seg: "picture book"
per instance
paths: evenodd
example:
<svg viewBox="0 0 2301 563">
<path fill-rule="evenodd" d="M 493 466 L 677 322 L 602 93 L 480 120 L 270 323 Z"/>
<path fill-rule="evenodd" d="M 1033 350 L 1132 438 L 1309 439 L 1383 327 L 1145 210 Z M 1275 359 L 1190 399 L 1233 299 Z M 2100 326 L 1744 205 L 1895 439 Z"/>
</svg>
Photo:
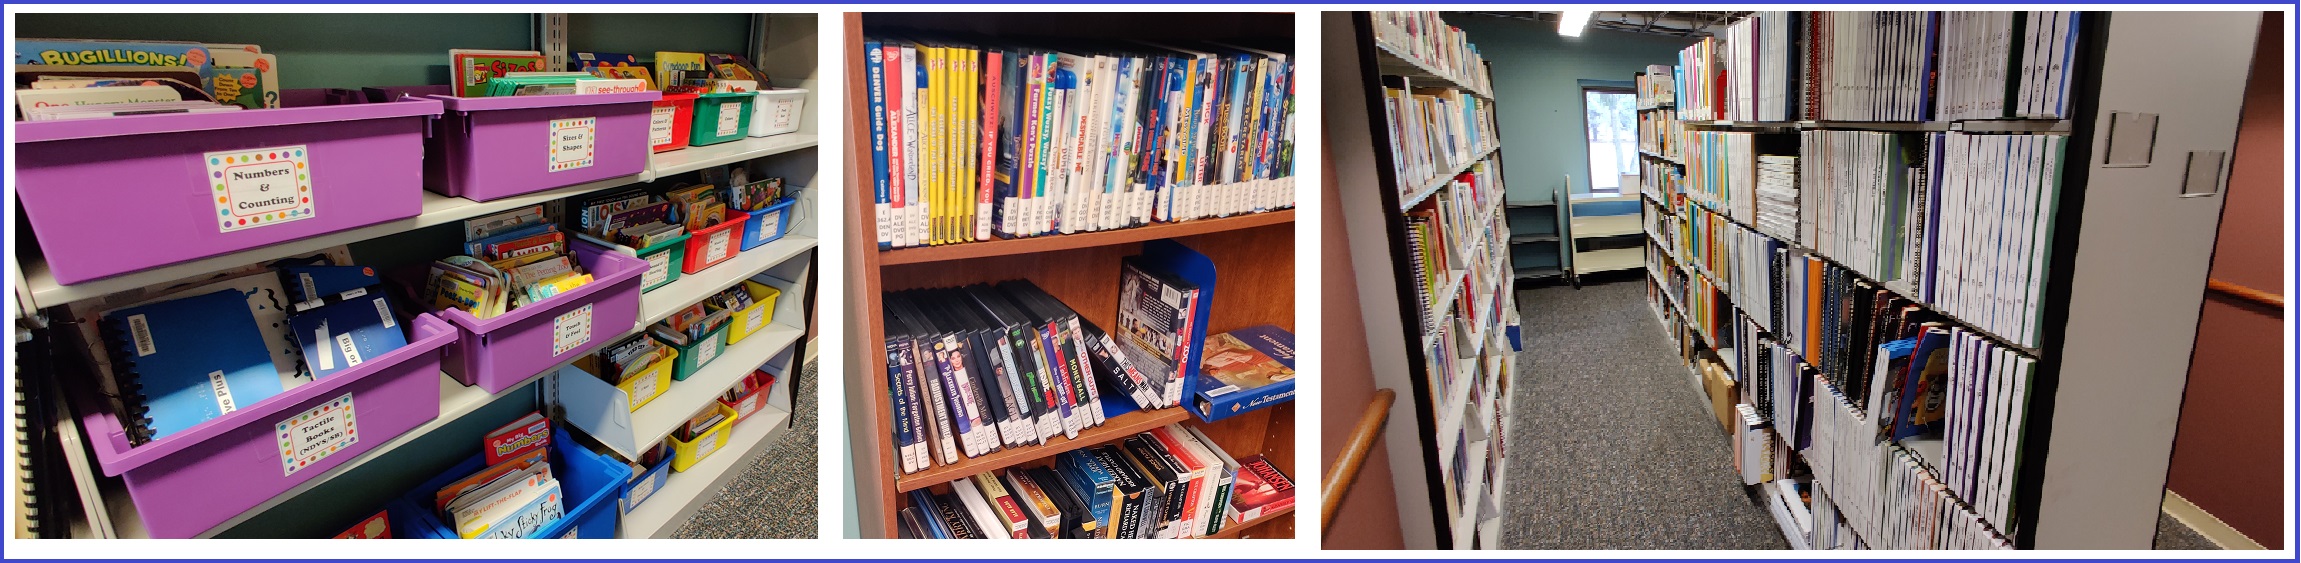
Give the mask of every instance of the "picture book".
<svg viewBox="0 0 2301 563">
<path fill-rule="evenodd" d="M 52 87 L 83 87 L 94 81 L 130 81 L 134 85 L 166 86 L 178 91 L 178 100 L 193 101 L 215 101 L 214 95 L 209 91 L 207 77 L 201 69 L 178 66 L 30 65 L 16 65 L 16 85 L 20 90 L 28 88 L 48 89 Z"/>
<path fill-rule="evenodd" d="M 706 55 L 706 60 L 714 77 L 719 79 L 751 81 L 758 84 L 765 84 L 768 77 L 749 61 L 740 55 L 713 53 Z"/>
<path fill-rule="evenodd" d="M 504 478 L 517 474 L 525 474 L 539 468 L 548 473 L 547 451 L 540 449 L 499 464 L 490 465 L 481 470 L 449 484 L 435 492 L 435 506 L 438 510 L 445 511 L 454 506 L 468 502 L 463 499 L 465 495 L 490 491 L 508 482 Z"/>
<path fill-rule="evenodd" d="M 533 452 L 541 452 L 550 444 L 552 434 L 550 421 L 537 412 L 533 412 L 520 419 L 489 432 L 484 437 L 483 460 L 490 466 L 509 459 L 522 458 Z"/>
<path fill-rule="evenodd" d="M 575 52 L 570 54 L 567 71 L 592 72 L 594 68 L 611 67 L 628 67 L 640 65 L 640 60 L 636 55 L 621 53 L 595 52 Z"/>
<path fill-rule="evenodd" d="M 291 330 L 301 343 L 306 363 L 316 379 L 323 379 L 342 370 L 358 366 L 367 360 L 393 351 L 407 344 L 405 333 L 395 320 L 385 292 L 375 291 L 359 297 L 297 313 L 290 317 Z"/>
<path fill-rule="evenodd" d="M 564 516 L 560 483 L 545 471 L 528 475 L 497 493 L 461 510 L 454 511 L 458 535 L 467 539 L 524 538 Z"/>
<path fill-rule="evenodd" d="M 260 104 L 250 109 L 280 107 L 280 81 L 277 55 L 261 53 L 259 47 L 252 45 L 230 45 L 208 44 L 217 72 L 218 100 L 228 97 L 221 94 L 221 81 L 228 70 L 233 73 L 241 88 L 252 88 Z M 242 77 L 249 71 L 253 71 L 255 80 L 249 81 Z"/>
<path fill-rule="evenodd" d="M 684 78 L 709 78 L 710 71 L 706 57 L 703 53 L 659 51 L 655 53 L 656 76 L 658 83 L 668 85 Z"/>
<path fill-rule="evenodd" d="M 15 57 L 17 65 L 43 65 L 165 67 L 183 67 L 191 69 L 197 77 L 194 83 L 206 83 L 213 75 L 214 61 L 206 45 L 188 42 L 97 40 L 73 39 L 18 39 L 15 43 Z"/>
<path fill-rule="evenodd" d="M 388 512 L 378 512 L 343 532 L 336 535 L 333 539 L 391 539 Z"/>
<path fill-rule="evenodd" d="M 285 391 L 243 292 L 230 289 L 116 310 L 104 315 L 113 364 L 132 417 L 124 426 L 141 431 L 151 439 L 160 439 L 276 395 Z"/>
<path fill-rule="evenodd" d="M 62 89 L 16 90 L 16 102 L 20 116 L 50 108 L 182 101 L 181 95 L 175 88 L 161 85 L 126 85 L 120 86 Z"/>
<path fill-rule="evenodd" d="M 454 81 L 453 85 L 456 96 L 471 97 L 487 96 L 489 80 L 513 72 L 537 72 L 543 70 L 544 57 L 541 53 L 533 51 L 520 51 L 453 49 L 450 53 L 450 72 Z"/>
</svg>

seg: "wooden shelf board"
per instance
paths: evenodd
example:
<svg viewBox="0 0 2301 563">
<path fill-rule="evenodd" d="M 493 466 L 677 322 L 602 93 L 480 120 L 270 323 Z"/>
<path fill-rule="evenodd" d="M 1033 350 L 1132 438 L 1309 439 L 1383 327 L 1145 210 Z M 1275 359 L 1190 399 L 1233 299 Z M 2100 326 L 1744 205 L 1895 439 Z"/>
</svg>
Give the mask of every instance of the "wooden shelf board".
<svg viewBox="0 0 2301 563">
<path fill-rule="evenodd" d="M 1039 446 L 1011 447 L 991 454 L 961 460 L 958 464 L 940 465 L 917 473 L 897 476 L 895 491 L 902 494 L 978 474 L 1053 456 L 1068 451 L 1101 444 L 1159 427 L 1182 422 L 1191 417 L 1183 408 L 1173 407 L 1165 409 L 1138 411 L 1110 418 L 1104 425 L 1081 430 L 1077 438 L 1056 438 Z"/>
<path fill-rule="evenodd" d="M 1121 244 L 1251 228 L 1294 221 L 1295 209 L 1285 209 L 1223 218 L 1156 224 L 1126 229 L 1014 239 L 1004 239 L 971 243 L 890 250 L 878 252 L 881 265 L 896 265 L 947 261 L 994 256 L 1054 251 Z"/>
<path fill-rule="evenodd" d="M 1236 539 L 1245 532 L 1283 518 L 1291 518 L 1294 512 L 1294 506 L 1289 506 L 1277 512 L 1264 515 L 1254 519 L 1227 525 L 1218 533 L 1199 539 Z"/>
</svg>

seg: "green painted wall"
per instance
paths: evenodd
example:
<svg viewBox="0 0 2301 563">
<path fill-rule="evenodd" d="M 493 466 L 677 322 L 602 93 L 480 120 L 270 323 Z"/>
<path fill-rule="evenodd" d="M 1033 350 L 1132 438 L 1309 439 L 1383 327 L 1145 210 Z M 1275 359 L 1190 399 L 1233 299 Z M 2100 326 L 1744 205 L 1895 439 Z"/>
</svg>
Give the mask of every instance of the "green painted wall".
<svg viewBox="0 0 2301 563">
<path fill-rule="evenodd" d="M 53 38 L 172 40 L 214 43 L 254 43 L 279 56 L 283 88 L 345 88 L 448 83 L 448 50 L 453 49 L 533 49 L 533 13 L 497 14 L 18 14 L 17 38 Z M 569 43 L 571 51 L 626 52 L 651 60 L 654 51 L 679 51 L 748 53 L 750 14 L 571 14 Z"/>
<path fill-rule="evenodd" d="M 1677 51 L 1694 42 L 1689 39 L 1588 29 L 1581 38 L 1559 36 L 1554 24 L 1482 16 L 1448 15 L 1447 22 L 1464 30 L 1490 63 L 1498 109 L 1497 121 L 1501 140 L 1508 199 L 1513 202 L 1547 202 L 1569 173 L 1573 180 L 1572 194 L 1589 191 L 1588 153 L 1579 80 L 1628 81 L 1650 64 L 1675 65 Z"/>
</svg>

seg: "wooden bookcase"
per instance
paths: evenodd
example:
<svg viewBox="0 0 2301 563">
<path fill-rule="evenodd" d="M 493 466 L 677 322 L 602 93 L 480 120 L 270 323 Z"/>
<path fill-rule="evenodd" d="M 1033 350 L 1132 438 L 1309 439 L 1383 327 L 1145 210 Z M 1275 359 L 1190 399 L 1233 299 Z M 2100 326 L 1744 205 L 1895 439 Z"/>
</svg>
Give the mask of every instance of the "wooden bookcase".
<svg viewBox="0 0 2301 563">
<path fill-rule="evenodd" d="M 1290 476 L 1301 476 L 1295 457 L 1295 408 L 1291 402 L 1206 424 L 1179 407 L 1128 413 L 1081 432 L 1077 439 L 1058 438 L 1040 446 L 1013 448 L 904 476 L 894 463 L 884 348 L 882 292 L 1025 279 L 1039 286 L 1100 327 L 1115 326 L 1121 258 L 1139 253 L 1142 241 L 1172 238 L 1210 257 L 1219 273 L 1207 334 L 1269 323 L 1294 332 L 1294 210 L 1288 210 L 1099 232 L 880 251 L 865 226 L 877 224 L 871 185 L 872 166 L 862 42 L 865 28 L 922 30 L 943 33 L 1189 41 L 1292 34 L 1293 14 L 845 14 L 842 45 L 847 72 L 844 170 L 852 202 L 845 210 L 849 342 L 847 371 L 848 433 L 861 537 L 891 538 L 908 493 L 986 471 L 1051 464 L 1054 455 L 1177 422 L 1196 427 L 1235 457 L 1262 454 Z M 1285 538 L 1294 536 L 1292 510 L 1226 528 L 1218 537 Z M 1298 488 L 1297 503 L 1316 499 Z"/>
</svg>

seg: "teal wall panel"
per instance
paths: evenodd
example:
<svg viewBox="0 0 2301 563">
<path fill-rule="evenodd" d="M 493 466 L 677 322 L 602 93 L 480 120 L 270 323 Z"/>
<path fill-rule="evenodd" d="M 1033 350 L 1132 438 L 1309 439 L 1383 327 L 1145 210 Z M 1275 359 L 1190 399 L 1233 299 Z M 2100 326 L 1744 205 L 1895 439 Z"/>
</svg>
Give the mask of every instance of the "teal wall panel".
<svg viewBox="0 0 2301 563">
<path fill-rule="evenodd" d="M 1498 109 L 1497 123 L 1501 139 L 1509 201 L 1520 203 L 1548 202 L 1567 174 L 1572 176 L 1572 193 L 1589 191 L 1589 158 L 1580 89 L 1582 80 L 1628 81 L 1650 64 L 1675 65 L 1677 51 L 1693 43 L 1693 39 L 1587 29 L 1582 37 L 1561 37 L 1553 24 L 1501 18 L 1449 14 L 1447 22 L 1462 29 L 1490 63 Z"/>
<path fill-rule="evenodd" d="M 279 56 L 283 88 L 351 88 L 386 85 L 448 84 L 448 50 L 453 49 L 531 49 L 532 14 L 54 14 L 18 14 L 17 37 L 196 41 L 208 43 L 254 43 Z"/>
<path fill-rule="evenodd" d="M 253 43 L 280 57 L 282 88 L 350 88 L 385 85 L 447 84 L 449 49 L 533 49 L 534 14 L 18 14 L 18 37 L 197 41 L 207 43 Z M 651 61 L 655 51 L 748 53 L 751 14 L 570 14 L 569 51 L 623 52 Z"/>
</svg>

